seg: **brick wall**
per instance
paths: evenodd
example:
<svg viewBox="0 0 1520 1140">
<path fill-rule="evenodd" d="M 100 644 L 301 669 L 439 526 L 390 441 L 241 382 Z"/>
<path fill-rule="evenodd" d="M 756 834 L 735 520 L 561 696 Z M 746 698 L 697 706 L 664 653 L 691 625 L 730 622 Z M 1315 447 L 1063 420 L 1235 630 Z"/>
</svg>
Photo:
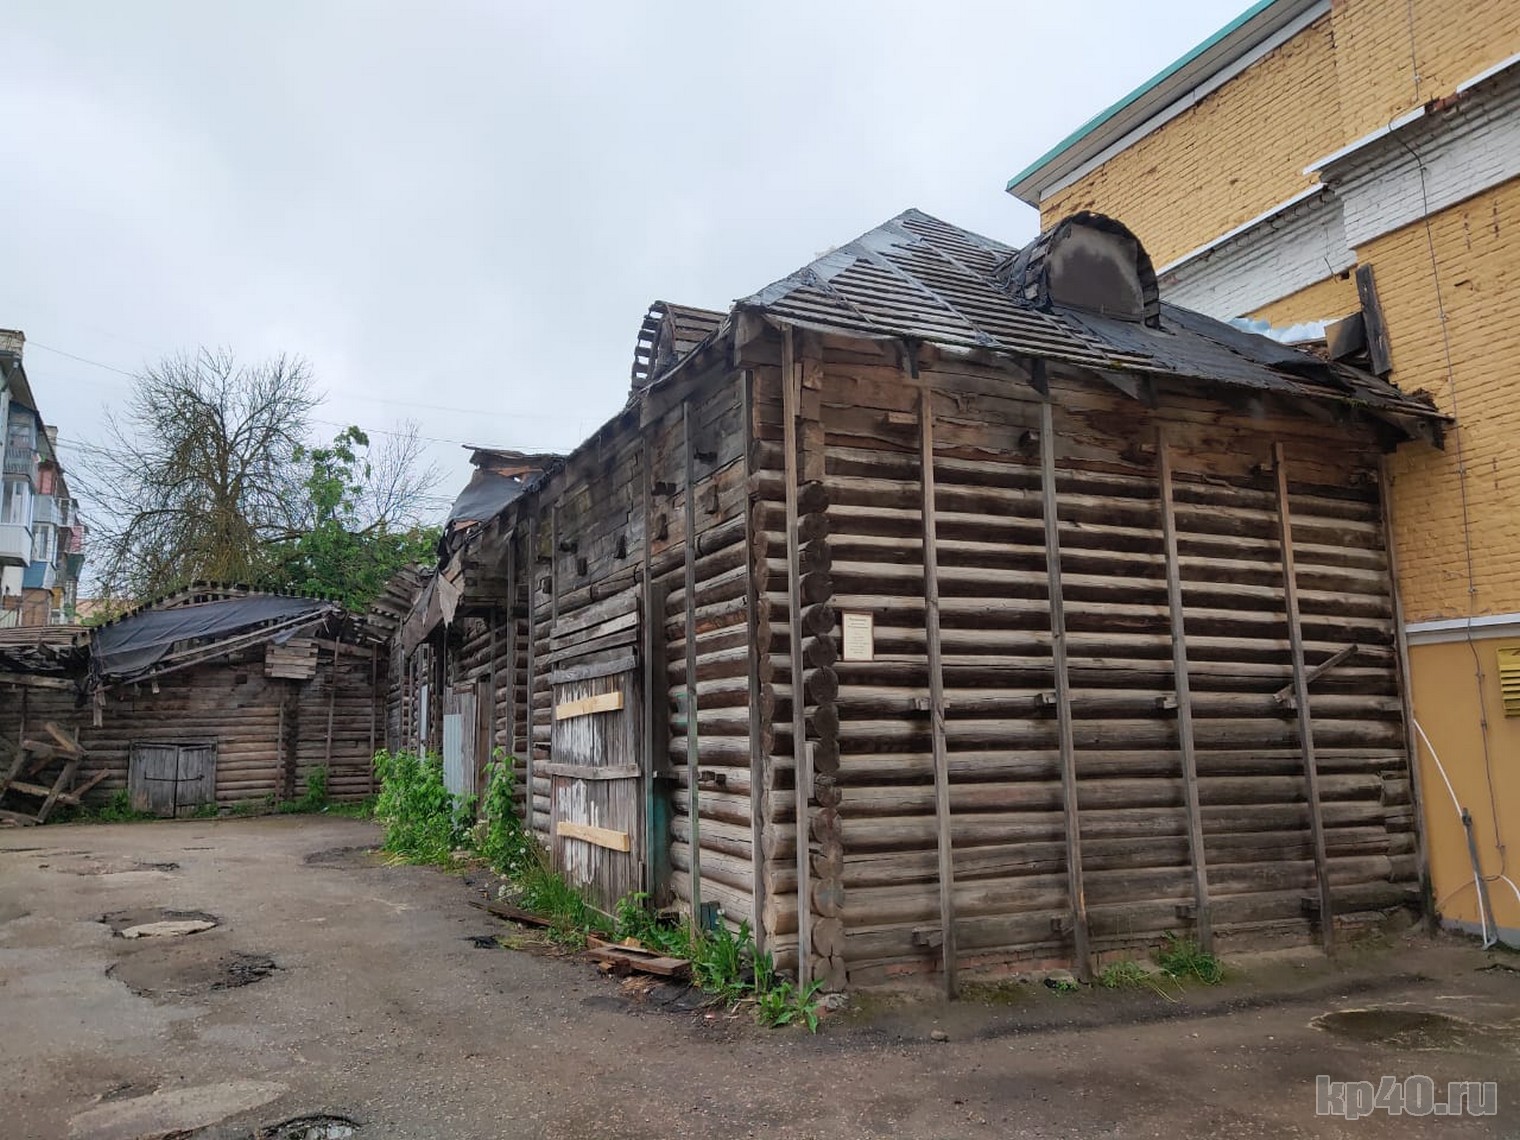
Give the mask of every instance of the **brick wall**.
<svg viewBox="0 0 1520 1140">
<path fill-rule="evenodd" d="M 1041 203 L 1042 222 L 1047 226 L 1072 212 L 1090 208 L 1120 217 L 1138 235 L 1158 267 L 1249 220 L 1315 183 L 1301 172 L 1311 162 L 1341 146 L 1331 16 L 1325 16 L 1192 108 L 1120 153 L 1097 170 Z"/>
<path fill-rule="evenodd" d="M 1265 320 L 1275 328 L 1285 328 L 1301 322 L 1343 317 L 1357 311 L 1360 307 L 1355 281 L 1351 271 L 1325 279 L 1251 312 L 1249 316 Z"/>
<path fill-rule="evenodd" d="M 1430 218 L 1452 361 L 1450 381 L 1425 226 L 1420 222 L 1383 236 L 1358 251 L 1361 262 L 1373 264 L 1390 336 L 1395 383 L 1430 390 L 1444 411 L 1458 411 L 1477 587 L 1472 600 L 1478 613 L 1520 612 L 1520 441 L 1520 386 L 1515 382 L 1520 343 L 1520 261 L 1520 180 L 1514 180 Z M 1400 571 L 1407 619 L 1414 621 L 1467 615 L 1469 602 L 1461 521 L 1462 490 L 1455 439 L 1440 453 L 1427 448 L 1402 448 L 1394 457 L 1394 501 L 1400 524 Z"/>
<path fill-rule="evenodd" d="M 1363 137 L 1419 104 L 1451 93 L 1462 81 L 1520 51 L 1520 5 L 1510 0 L 1389 0 L 1334 0 L 1332 14 L 1342 133 L 1346 143 Z"/>
<path fill-rule="evenodd" d="M 1315 182 L 1302 172 L 1307 165 L 1361 138 L 1424 101 L 1451 94 L 1460 83 L 1520 51 L 1520 3 L 1509 0 L 1348 0 L 1336 0 L 1330 13 L 1186 111 L 1041 204 L 1042 223 L 1047 226 L 1078 209 L 1096 209 L 1122 218 L 1135 230 L 1159 267 L 1274 207 Z"/>
</svg>

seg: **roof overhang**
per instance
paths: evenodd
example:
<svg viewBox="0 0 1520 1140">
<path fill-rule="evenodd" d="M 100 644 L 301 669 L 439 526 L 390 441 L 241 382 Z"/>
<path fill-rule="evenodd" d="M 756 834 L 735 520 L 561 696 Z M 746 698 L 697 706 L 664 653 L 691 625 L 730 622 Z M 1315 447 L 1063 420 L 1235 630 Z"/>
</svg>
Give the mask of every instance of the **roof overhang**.
<svg viewBox="0 0 1520 1140">
<path fill-rule="evenodd" d="M 1009 181 L 1007 191 L 1037 209 L 1043 198 L 1061 189 L 1190 107 L 1331 10 L 1330 0 L 1260 0 L 1252 8 L 1120 100 L 1096 115 Z"/>
</svg>

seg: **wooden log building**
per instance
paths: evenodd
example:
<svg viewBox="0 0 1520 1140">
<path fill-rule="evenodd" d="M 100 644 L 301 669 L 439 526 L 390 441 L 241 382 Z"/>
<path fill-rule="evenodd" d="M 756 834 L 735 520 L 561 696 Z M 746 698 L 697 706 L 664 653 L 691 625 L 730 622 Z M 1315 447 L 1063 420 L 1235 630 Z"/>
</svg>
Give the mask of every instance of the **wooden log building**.
<svg viewBox="0 0 1520 1140">
<path fill-rule="evenodd" d="M 10 631 L 0 639 L 0 797 L 16 798 L 15 781 L 36 782 L 27 770 L 46 765 L 51 728 L 76 741 L 84 755 L 75 779 L 89 785 L 88 803 L 128 790 L 134 808 L 170 816 L 303 795 L 312 770 L 325 768 L 332 799 L 359 799 L 375 791 L 372 757 L 383 741 L 386 655 L 396 624 L 381 604 L 358 620 L 332 601 L 259 592 L 242 587 L 200 583 L 93 629 L 55 627 Z"/>
<path fill-rule="evenodd" d="M 1153 945 L 1169 930 L 1194 936 L 1206 947 L 1335 940 L 1336 927 L 1418 899 L 1422 865 L 1413 798 L 1397 601 L 1381 496 L 1383 455 L 1410 437 L 1438 439 L 1443 423 L 1428 404 L 1373 377 L 1161 302 L 1148 255 L 1119 222 L 1076 214 L 1019 251 L 911 210 L 720 313 L 656 304 L 641 330 L 628 406 L 567 458 L 544 459 L 499 514 L 453 534 L 392 655 L 391 739 L 453 751 L 458 786 L 473 789 L 491 746 L 516 756 L 526 818 L 555 861 L 605 909 L 635 889 L 691 915 L 750 921 L 761 947 L 832 988 L 936 971 L 953 993 L 958 971 L 1066 963 L 1087 974 L 1102 957 Z"/>
</svg>

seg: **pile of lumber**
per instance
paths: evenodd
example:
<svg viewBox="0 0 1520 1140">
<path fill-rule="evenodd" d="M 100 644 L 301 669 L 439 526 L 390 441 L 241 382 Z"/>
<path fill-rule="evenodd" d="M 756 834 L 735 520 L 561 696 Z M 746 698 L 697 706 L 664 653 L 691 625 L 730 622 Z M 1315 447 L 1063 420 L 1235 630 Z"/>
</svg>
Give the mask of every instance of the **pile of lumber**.
<svg viewBox="0 0 1520 1140">
<path fill-rule="evenodd" d="M 0 807 L 0 826 L 28 826 L 44 823 L 57 803 L 78 807 L 84 794 L 105 778 L 109 771 L 103 768 L 76 785 L 76 780 L 88 754 L 76 738 L 51 721 L 43 725 L 48 740 L 23 739 L 19 745 L 0 742 L 0 762 L 10 761 L 0 785 L 0 805 L 9 799 L 11 807 Z M 46 775 L 56 766 L 57 770 L 49 784 Z M 32 810 L 15 810 L 23 805 Z"/>
</svg>

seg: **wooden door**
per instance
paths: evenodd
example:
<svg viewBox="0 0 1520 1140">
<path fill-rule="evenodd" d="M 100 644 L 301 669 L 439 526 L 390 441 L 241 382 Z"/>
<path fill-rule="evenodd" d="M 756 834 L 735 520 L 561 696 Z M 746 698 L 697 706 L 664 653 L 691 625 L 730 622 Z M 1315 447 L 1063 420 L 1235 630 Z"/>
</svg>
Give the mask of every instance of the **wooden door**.
<svg viewBox="0 0 1520 1140">
<path fill-rule="evenodd" d="M 128 788 L 130 804 L 134 811 L 145 812 L 164 817 L 174 817 L 176 810 L 176 787 L 178 779 L 178 746 L 171 744 L 134 744 L 131 752 L 128 775 Z"/>
<path fill-rule="evenodd" d="M 186 744 L 168 743 L 141 743 L 132 745 L 128 771 L 128 792 L 132 809 L 167 818 L 192 815 L 201 806 L 215 803 L 215 745 L 208 742 Z"/>
<path fill-rule="evenodd" d="M 174 800 L 175 816 L 189 815 L 205 805 L 215 803 L 215 747 L 209 743 L 179 746 Z"/>
<path fill-rule="evenodd" d="M 550 765 L 552 853 L 555 866 L 599 908 L 610 913 L 622 897 L 640 889 L 643 857 L 640 826 L 641 776 L 636 670 L 627 667 L 619 672 L 555 683 Z"/>
<path fill-rule="evenodd" d="M 463 796 L 477 795 L 481 790 L 478 780 L 480 765 L 479 701 L 476 686 L 472 684 L 451 689 L 444 694 L 444 710 L 442 722 L 443 757 L 445 786 L 453 794 Z"/>
</svg>

